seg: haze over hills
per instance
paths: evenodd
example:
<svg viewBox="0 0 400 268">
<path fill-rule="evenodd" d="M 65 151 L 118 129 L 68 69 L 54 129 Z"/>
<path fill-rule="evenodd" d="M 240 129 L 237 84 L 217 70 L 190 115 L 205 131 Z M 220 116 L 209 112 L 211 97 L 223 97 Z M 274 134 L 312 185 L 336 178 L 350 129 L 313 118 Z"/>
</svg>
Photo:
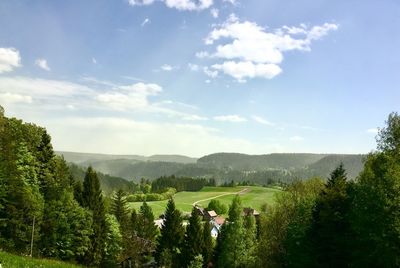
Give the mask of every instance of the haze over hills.
<svg viewBox="0 0 400 268">
<path fill-rule="evenodd" d="M 304 179 L 313 176 L 318 176 L 326 178 L 334 168 L 342 162 L 346 168 L 349 178 L 354 179 L 359 173 L 363 167 L 363 161 L 364 155 L 319 154 L 303 153 L 279 153 L 259 155 L 251 155 L 235 153 L 217 153 L 204 156 L 198 159 L 179 155 L 155 155 L 150 157 L 135 155 L 116 155 L 94 154 L 70 152 L 56 152 L 64 157 L 67 161 L 83 167 L 92 166 L 97 170 L 103 173 L 129 180 L 138 181 L 142 178 L 154 179 L 163 176 L 175 175 L 180 176 L 203 177 L 214 178 L 221 182 L 233 180 L 238 182 L 248 180 L 262 184 L 272 180 L 277 181 L 290 181 L 294 179 Z"/>
</svg>

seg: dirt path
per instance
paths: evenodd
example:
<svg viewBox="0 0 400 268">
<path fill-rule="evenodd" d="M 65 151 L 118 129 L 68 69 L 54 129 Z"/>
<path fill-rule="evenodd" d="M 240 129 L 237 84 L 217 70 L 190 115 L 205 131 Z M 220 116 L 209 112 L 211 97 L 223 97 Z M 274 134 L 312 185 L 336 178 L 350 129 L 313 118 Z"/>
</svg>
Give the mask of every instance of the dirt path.
<svg viewBox="0 0 400 268">
<path fill-rule="evenodd" d="M 192 204 L 194 206 L 198 203 L 205 201 L 211 200 L 217 198 L 228 195 L 234 195 L 238 194 L 241 195 L 246 193 L 250 191 L 250 189 L 249 188 L 245 188 L 240 191 L 238 192 L 232 192 L 226 193 L 219 195 L 209 198 L 200 200 L 197 201 Z"/>
</svg>

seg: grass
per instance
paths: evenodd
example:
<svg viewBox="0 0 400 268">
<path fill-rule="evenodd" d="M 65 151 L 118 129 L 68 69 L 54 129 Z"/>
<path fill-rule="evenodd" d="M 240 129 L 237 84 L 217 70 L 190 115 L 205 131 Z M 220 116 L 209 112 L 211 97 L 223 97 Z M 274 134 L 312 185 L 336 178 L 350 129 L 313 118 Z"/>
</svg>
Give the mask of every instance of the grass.
<svg viewBox="0 0 400 268">
<path fill-rule="evenodd" d="M 200 192 L 180 192 L 174 195 L 176 207 L 183 212 L 190 212 L 192 208 L 192 204 L 196 202 L 203 207 L 207 206 L 211 199 L 216 199 L 229 206 L 236 193 L 243 191 L 240 196 L 244 207 L 251 207 L 259 210 L 264 203 L 272 204 L 274 201 L 274 194 L 281 191 L 278 189 L 253 186 L 238 186 L 236 187 L 204 187 Z M 167 204 L 167 200 L 162 201 L 147 202 L 152 208 L 156 218 L 164 212 Z M 138 211 L 143 202 L 133 202 L 129 205 Z"/>
<path fill-rule="evenodd" d="M 3 268 L 79 268 L 83 266 L 79 266 L 63 262 L 53 260 L 45 259 L 39 259 L 19 256 L 4 252 L 0 251 L 0 262 Z"/>
</svg>

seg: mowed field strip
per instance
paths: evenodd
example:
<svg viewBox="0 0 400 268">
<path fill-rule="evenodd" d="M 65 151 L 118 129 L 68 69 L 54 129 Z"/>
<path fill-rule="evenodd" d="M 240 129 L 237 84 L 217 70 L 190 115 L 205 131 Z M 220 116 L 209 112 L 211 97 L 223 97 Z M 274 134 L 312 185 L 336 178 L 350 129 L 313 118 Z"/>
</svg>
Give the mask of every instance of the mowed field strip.
<svg viewBox="0 0 400 268">
<path fill-rule="evenodd" d="M 236 187 L 204 187 L 200 192 L 180 192 L 174 195 L 176 207 L 183 212 L 190 212 L 194 204 L 197 204 L 206 207 L 211 199 L 217 199 L 228 207 L 235 195 L 239 194 L 241 198 L 243 207 L 251 207 L 259 210 L 264 203 L 271 204 L 275 201 L 274 195 L 282 191 L 275 188 L 270 188 L 255 186 L 238 186 Z M 168 200 L 160 201 L 147 202 L 151 207 L 156 218 L 163 213 L 164 213 Z M 143 202 L 133 202 L 128 205 L 138 211 L 142 203 Z"/>
</svg>

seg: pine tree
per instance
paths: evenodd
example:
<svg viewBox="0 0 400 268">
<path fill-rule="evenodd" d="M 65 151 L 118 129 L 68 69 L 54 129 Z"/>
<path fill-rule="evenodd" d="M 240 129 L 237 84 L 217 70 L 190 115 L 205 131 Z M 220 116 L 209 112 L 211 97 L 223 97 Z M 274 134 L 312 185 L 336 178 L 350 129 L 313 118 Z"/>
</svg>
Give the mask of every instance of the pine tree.
<svg viewBox="0 0 400 268">
<path fill-rule="evenodd" d="M 199 217 L 195 208 L 193 208 L 189 220 L 189 224 L 186 229 L 183 245 L 181 258 L 183 267 L 187 267 L 194 260 L 196 256 L 202 254 L 203 246 L 202 229 L 200 217 Z"/>
<path fill-rule="evenodd" d="M 163 265 L 161 256 L 163 252 L 171 257 L 173 266 L 175 267 L 179 267 L 179 259 L 178 259 L 181 248 L 183 238 L 184 234 L 184 229 L 182 225 L 182 217 L 180 211 L 175 208 L 175 204 L 173 199 L 171 198 L 168 202 L 165 214 L 164 222 L 161 231 L 160 235 L 158 238 L 158 243 L 156 249 L 155 256 L 156 260 L 159 265 Z"/>
<path fill-rule="evenodd" d="M 118 190 L 114 195 L 112 198 L 111 211 L 111 212 L 116 218 L 122 228 L 124 228 L 126 223 L 128 220 L 128 213 L 127 202 L 125 196 L 125 194 L 123 190 Z"/>
<path fill-rule="evenodd" d="M 348 192 L 348 187 L 345 169 L 341 163 L 332 173 L 326 184 L 325 188 L 318 197 L 313 211 L 313 215 L 309 239 L 312 243 L 312 249 L 311 253 L 315 260 L 314 265 L 318 267 L 344 267 L 348 265 L 349 261 L 349 256 L 351 249 L 349 245 L 350 238 L 349 212 L 351 201 Z"/>
<path fill-rule="evenodd" d="M 145 202 L 143 202 L 142 207 L 141 205 L 140 210 L 137 221 L 138 221 L 137 228 L 137 235 L 142 238 L 147 240 L 152 243 L 155 239 L 155 238 L 158 233 L 158 229 L 156 225 L 154 223 L 154 215 L 150 206 Z"/>
<path fill-rule="evenodd" d="M 236 195 L 231 204 L 228 215 L 228 222 L 222 226 L 220 233 L 221 237 L 218 241 L 218 244 L 217 251 L 218 249 L 217 264 L 218 267 L 246 267 L 245 258 L 246 254 L 248 254 L 245 247 L 245 234 L 243 226 L 243 219 L 241 215 L 242 209 L 240 197 Z"/>
<path fill-rule="evenodd" d="M 88 256 L 88 264 L 96 266 L 100 264 L 102 260 L 105 255 L 105 250 L 106 232 L 107 228 L 106 223 L 104 202 L 100 186 L 99 180 L 95 171 L 90 167 L 87 170 L 84 180 L 83 187 L 83 202 L 85 207 L 92 211 L 93 219 L 93 234 L 91 238 L 91 249 Z"/>
</svg>

